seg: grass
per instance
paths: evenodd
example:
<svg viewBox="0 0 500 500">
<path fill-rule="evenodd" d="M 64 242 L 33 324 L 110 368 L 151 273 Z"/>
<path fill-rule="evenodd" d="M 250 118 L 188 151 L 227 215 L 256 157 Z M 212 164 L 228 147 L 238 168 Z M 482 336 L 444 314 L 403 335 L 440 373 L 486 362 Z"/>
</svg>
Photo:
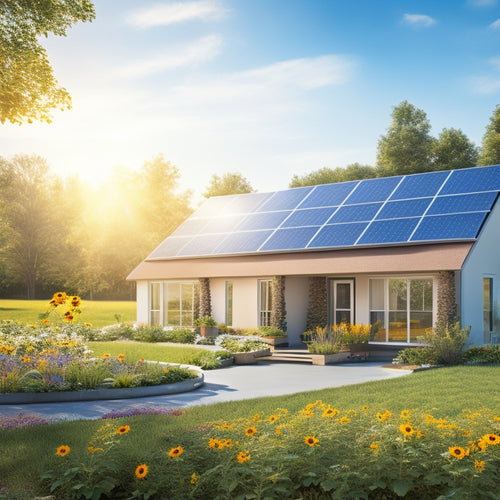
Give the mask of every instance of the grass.
<svg viewBox="0 0 500 500">
<path fill-rule="evenodd" d="M 120 316 L 120 322 L 136 321 L 136 301 L 98 301 L 82 300 L 82 313 L 78 320 L 91 323 L 94 327 L 102 327 L 119 322 L 115 316 L 116 315 Z M 0 321 L 7 320 L 21 321 L 25 323 L 34 323 L 39 320 L 39 316 L 47 311 L 49 300 L 18 300 L 4 299 L 0 301 Z"/>
<path fill-rule="evenodd" d="M 387 408 L 396 415 L 404 409 L 412 410 L 417 409 L 431 413 L 437 418 L 444 417 L 452 419 L 460 414 L 466 407 L 475 412 L 487 406 L 500 416 L 500 400 L 496 396 L 498 389 L 497 384 L 500 374 L 500 367 L 470 366 L 460 366 L 418 372 L 405 377 L 291 395 L 223 403 L 188 408 L 182 416 L 148 415 L 118 419 L 115 425 L 128 424 L 133 430 L 127 437 L 127 446 L 122 459 L 132 466 L 149 454 L 160 453 L 179 442 L 187 451 L 197 436 L 192 430 L 209 422 L 249 418 L 257 412 L 268 416 L 278 408 L 286 408 L 290 412 L 295 412 L 318 399 L 343 411 L 352 408 L 358 410 L 365 404 L 375 411 L 384 412 Z M 42 426 L 0 430 L 0 441 L 2 445 L 0 462 L 0 487 L 6 485 L 13 494 L 16 490 L 21 492 L 17 498 L 31 498 L 37 494 L 47 494 L 47 490 L 41 489 L 40 474 L 54 465 L 59 457 L 55 455 L 56 448 L 64 443 L 77 453 L 84 453 L 93 434 L 103 425 L 103 421 L 92 421 L 61 422 Z M 155 349 L 161 346 L 151 346 Z"/>
</svg>

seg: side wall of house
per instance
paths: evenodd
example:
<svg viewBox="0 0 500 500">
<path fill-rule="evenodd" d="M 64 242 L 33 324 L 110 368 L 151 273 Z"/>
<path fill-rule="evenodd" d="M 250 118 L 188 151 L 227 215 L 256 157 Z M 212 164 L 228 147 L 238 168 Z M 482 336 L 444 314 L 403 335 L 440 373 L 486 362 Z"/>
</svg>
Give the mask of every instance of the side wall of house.
<svg viewBox="0 0 500 500">
<path fill-rule="evenodd" d="M 500 202 L 497 202 L 482 230 L 478 239 L 472 248 L 463 265 L 461 275 L 461 321 L 463 326 L 471 326 L 471 331 L 469 342 L 474 345 L 480 345 L 491 342 L 490 334 L 484 332 L 483 308 L 483 278 L 493 278 L 493 317 L 494 333 L 500 333 L 500 211 Z"/>
<path fill-rule="evenodd" d="M 137 324 L 149 324 L 149 282 L 146 280 L 138 280 L 136 283 L 136 296 L 137 318 L 136 320 Z"/>
<path fill-rule="evenodd" d="M 309 287 L 309 277 L 299 277 L 287 276 L 285 279 L 285 289 L 286 315 L 288 342 L 290 347 L 304 347 L 300 339 L 300 335 L 305 331 L 306 327 Z"/>
</svg>

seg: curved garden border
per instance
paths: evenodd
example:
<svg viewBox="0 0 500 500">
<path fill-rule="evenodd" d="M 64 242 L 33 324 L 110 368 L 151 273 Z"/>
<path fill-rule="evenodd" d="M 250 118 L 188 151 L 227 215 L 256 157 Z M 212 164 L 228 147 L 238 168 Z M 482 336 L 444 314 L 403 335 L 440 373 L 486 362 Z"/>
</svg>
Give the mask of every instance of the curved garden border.
<svg viewBox="0 0 500 500">
<path fill-rule="evenodd" d="M 12 393 L 0 394 L 0 405 L 5 404 L 18 404 L 41 403 L 64 402 L 103 400 L 125 399 L 156 396 L 181 393 L 195 390 L 204 385 L 204 375 L 202 370 L 198 366 L 169 363 L 160 363 L 167 365 L 190 369 L 198 373 L 197 377 L 174 383 L 160 385 L 129 388 L 111 388 L 90 390 L 35 393 Z"/>
</svg>

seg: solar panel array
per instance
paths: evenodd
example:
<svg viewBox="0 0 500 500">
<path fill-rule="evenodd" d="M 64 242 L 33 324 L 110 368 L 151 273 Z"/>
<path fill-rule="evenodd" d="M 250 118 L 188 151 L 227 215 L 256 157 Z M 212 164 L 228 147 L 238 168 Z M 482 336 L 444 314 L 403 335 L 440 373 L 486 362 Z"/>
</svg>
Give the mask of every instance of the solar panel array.
<svg viewBox="0 0 500 500">
<path fill-rule="evenodd" d="M 444 171 L 304 187 L 266 193 L 254 193 L 210 198 L 147 258 L 154 259 L 310 250 L 433 242 L 475 240 L 500 191 L 500 165 L 449 171 Z"/>
</svg>

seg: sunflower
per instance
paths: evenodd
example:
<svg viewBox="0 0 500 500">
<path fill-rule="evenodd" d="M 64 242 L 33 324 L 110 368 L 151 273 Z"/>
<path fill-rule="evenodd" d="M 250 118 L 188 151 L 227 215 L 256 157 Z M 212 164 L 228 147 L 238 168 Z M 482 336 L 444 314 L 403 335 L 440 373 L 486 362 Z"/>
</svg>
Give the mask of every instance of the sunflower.
<svg viewBox="0 0 500 500">
<path fill-rule="evenodd" d="M 449 453 L 456 458 L 461 460 L 462 459 L 464 458 L 466 454 L 464 448 L 456 446 L 454 447 L 449 447 Z"/>
<path fill-rule="evenodd" d="M 136 467 L 135 474 L 138 479 L 142 479 L 145 478 L 148 473 L 148 468 L 146 464 L 142 464 Z"/>
<path fill-rule="evenodd" d="M 319 446 L 319 440 L 312 436 L 307 436 L 304 441 L 306 442 L 304 443 L 311 447 L 315 446 Z"/>
<path fill-rule="evenodd" d="M 66 302 L 67 298 L 67 296 L 65 292 L 59 292 L 55 294 L 54 294 L 53 298 L 51 302 L 53 302 L 58 305 L 58 304 L 62 304 Z"/>
<path fill-rule="evenodd" d="M 280 418 L 278 417 L 280 416 L 272 414 L 274 415 L 270 415 L 268 420 L 269 420 L 270 423 L 274 423 Z"/>
<path fill-rule="evenodd" d="M 64 321 L 68 322 L 72 322 L 74 320 L 74 316 L 68 311 L 67 311 L 64 316 Z"/>
<path fill-rule="evenodd" d="M 249 427 L 245 430 L 245 434 L 250 437 L 251 436 L 255 435 L 257 433 L 257 429 L 254 427 Z"/>
<path fill-rule="evenodd" d="M 125 355 L 123 354 L 119 354 L 117 357 L 118 360 L 121 364 L 125 358 Z"/>
<path fill-rule="evenodd" d="M 402 410 L 400 416 L 403 419 L 409 419 L 410 417 L 410 412 L 407 410 Z"/>
<path fill-rule="evenodd" d="M 71 306 L 75 308 L 79 306 L 81 302 L 81 301 L 80 297 L 76 296 L 72 296 L 74 297 L 71 297 Z"/>
<path fill-rule="evenodd" d="M 126 425 L 123 425 L 119 427 L 116 432 L 121 435 L 126 433 L 130 431 L 130 426 Z"/>
<path fill-rule="evenodd" d="M 489 434 L 487 434 L 482 438 L 487 444 L 492 445 L 500 444 L 500 436 L 497 435 L 493 433 Z"/>
<path fill-rule="evenodd" d="M 211 449 L 221 449 L 224 447 L 224 443 L 218 439 L 210 438 L 209 441 L 208 447 Z"/>
<path fill-rule="evenodd" d="M 196 473 L 193 473 L 191 476 L 190 483 L 193 484 L 193 485 L 197 483 L 198 479 L 198 477 Z"/>
<path fill-rule="evenodd" d="M 183 452 L 183 448 L 181 446 L 177 446 L 179 447 L 172 448 L 169 453 L 169 456 L 175 458 L 175 457 L 179 457 Z"/>
<path fill-rule="evenodd" d="M 371 443 L 370 446 L 371 449 L 375 451 L 377 451 L 379 448 L 378 444 L 374 443 Z"/>
<path fill-rule="evenodd" d="M 254 421 L 258 421 L 260 418 L 260 414 L 255 414 L 252 419 Z"/>
<path fill-rule="evenodd" d="M 487 446 L 487 442 L 483 439 L 481 439 L 483 438 L 479 439 L 477 445 L 479 449 L 483 452 L 484 452 Z"/>
<path fill-rule="evenodd" d="M 57 448 L 56 454 L 60 456 L 66 456 L 70 451 L 70 447 L 65 445 L 62 445 Z"/>
<path fill-rule="evenodd" d="M 343 424 L 350 423 L 351 421 L 351 419 L 346 416 L 345 416 L 340 419 L 340 423 Z"/>
<path fill-rule="evenodd" d="M 475 470 L 478 471 L 483 471 L 485 467 L 485 462 L 483 461 L 478 461 L 476 458 L 475 463 Z"/>
<path fill-rule="evenodd" d="M 103 353 L 102 359 L 107 359 L 111 356 L 110 355 L 109 353 L 105 353 L 104 355 Z"/>
<path fill-rule="evenodd" d="M 231 438 L 226 439 L 223 443 L 223 446 L 226 447 L 231 448 L 233 444 Z"/>
<path fill-rule="evenodd" d="M 84 325 L 87 327 L 92 327 L 92 323 L 87 322 L 86 321 Z"/>
<path fill-rule="evenodd" d="M 362 408 L 363 411 L 366 412 L 370 409 L 369 408 L 367 405 L 363 405 Z"/>
<path fill-rule="evenodd" d="M 340 413 L 339 410 L 336 409 L 329 406 L 323 411 L 322 417 L 333 417 Z"/>
<path fill-rule="evenodd" d="M 240 464 L 242 464 L 247 461 L 249 461 L 251 457 L 250 453 L 241 451 L 237 456 L 237 459 Z"/>
<path fill-rule="evenodd" d="M 410 424 L 403 424 L 401 425 L 400 425 L 399 429 L 406 438 L 406 436 L 410 436 L 415 432 L 414 430 Z"/>
</svg>

